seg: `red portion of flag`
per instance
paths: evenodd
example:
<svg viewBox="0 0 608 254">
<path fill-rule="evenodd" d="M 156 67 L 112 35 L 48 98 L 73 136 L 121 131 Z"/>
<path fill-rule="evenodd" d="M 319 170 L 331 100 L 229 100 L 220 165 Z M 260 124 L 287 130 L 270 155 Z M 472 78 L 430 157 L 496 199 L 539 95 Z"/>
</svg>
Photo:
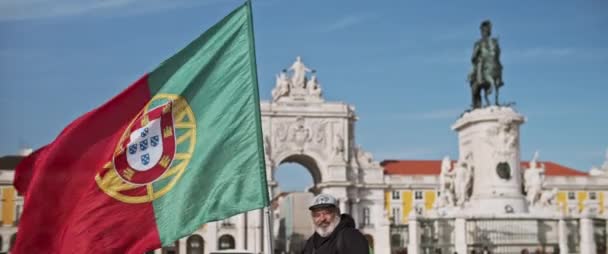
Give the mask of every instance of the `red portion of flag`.
<svg viewBox="0 0 608 254">
<path fill-rule="evenodd" d="M 94 178 L 112 159 L 117 143 L 127 127 L 151 98 L 146 75 L 134 84 L 102 106 L 80 117 L 73 122 L 50 144 L 34 153 L 23 161 L 16 169 L 15 188 L 25 195 L 24 210 L 20 222 L 16 243 L 11 253 L 135 253 L 140 254 L 148 250 L 161 247 L 155 220 L 152 203 L 131 204 L 120 202 L 100 190 Z"/>
<path fill-rule="evenodd" d="M 34 169 L 36 165 L 38 160 L 42 160 L 43 154 L 47 146 L 44 146 L 35 151 L 28 156 L 21 160 L 16 169 L 15 172 L 13 184 L 17 190 L 20 194 L 25 196 L 29 187 L 30 182 L 33 177 Z"/>
</svg>

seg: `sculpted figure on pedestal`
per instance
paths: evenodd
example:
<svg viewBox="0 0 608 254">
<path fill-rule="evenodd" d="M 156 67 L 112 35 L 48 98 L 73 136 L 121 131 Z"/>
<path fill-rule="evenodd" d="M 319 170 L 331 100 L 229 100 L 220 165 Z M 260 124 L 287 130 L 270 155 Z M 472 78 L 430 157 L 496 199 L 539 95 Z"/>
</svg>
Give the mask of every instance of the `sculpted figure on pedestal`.
<svg viewBox="0 0 608 254">
<path fill-rule="evenodd" d="M 276 78 L 275 88 L 272 91 L 272 95 L 273 101 L 277 101 L 280 98 L 289 94 L 290 88 L 290 82 L 287 76 L 286 70 L 283 70 Z"/>
<path fill-rule="evenodd" d="M 272 98 L 274 102 L 317 102 L 322 101 L 322 91 L 315 71 L 308 68 L 302 61 L 301 57 L 298 56 L 293 64 L 287 69 L 283 69 L 277 77 L 274 89 L 272 91 Z M 310 77 L 307 76 L 307 73 L 311 73 Z"/>
<path fill-rule="evenodd" d="M 316 75 L 314 74 L 315 72 L 314 70 L 312 75 L 310 81 L 309 79 L 306 85 L 306 86 L 309 91 L 310 95 L 317 97 L 320 97 L 322 93 L 322 91 L 318 83 Z"/>
<path fill-rule="evenodd" d="M 537 163 L 538 155 L 538 151 L 536 151 L 533 158 L 530 162 L 530 165 L 528 169 L 524 170 L 524 189 L 526 193 L 526 198 L 530 206 L 536 206 L 539 202 L 541 196 L 542 190 L 542 185 L 544 181 L 544 174 L 545 170 L 544 165 L 538 166 Z"/>
<path fill-rule="evenodd" d="M 311 72 L 311 70 L 306 67 L 301 60 L 301 56 L 298 56 L 295 61 L 289 69 L 293 71 L 292 81 L 292 85 L 297 88 L 304 88 L 305 86 L 306 80 L 305 82 L 307 72 Z"/>
<path fill-rule="evenodd" d="M 539 205 L 544 208 L 548 208 L 552 207 L 557 206 L 556 197 L 557 197 L 558 189 L 556 188 L 551 189 L 553 190 L 542 192 L 539 202 Z"/>
<path fill-rule="evenodd" d="M 461 207 L 468 201 L 469 195 L 469 189 L 471 188 L 472 182 L 473 172 L 469 165 L 471 165 L 469 160 L 458 161 L 457 165 L 454 170 L 455 176 L 454 182 L 456 201 L 457 206 Z"/>
<path fill-rule="evenodd" d="M 451 172 L 451 161 L 449 157 L 445 156 L 442 161 L 441 167 L 441 171 L 439 177 L 440 186 L 439 187 L 440 197 L 438 201 L 438 207 L 451 207 L 455 206 L 455 198 L 454 191 L 455 193 L 454 182 L 454 176 L 455 176 L 454 172 Z"/>
<path fill-rule="evenodd" d="M 499 132 L 499 139 L 501 143 L 502 147 L 501 151 L 505 152 L 511 150 L 515 147 L 516 143 L 516 137 L 514 128 L 514 124 L 511 122 L 511 118 L 507 120 L 501 120 L 501 128 Z"/>
<path fill-rule="evenodd" d="M 375 162 L 371 153 L 364 151 L 361 146 L 358 145 L 355 149 L 356 149 L 357 162 L 358 162 L 361 167 L 366 168 L 375 168 L 379 167 L 379 166 L 378 162 Z"/>
</svg>

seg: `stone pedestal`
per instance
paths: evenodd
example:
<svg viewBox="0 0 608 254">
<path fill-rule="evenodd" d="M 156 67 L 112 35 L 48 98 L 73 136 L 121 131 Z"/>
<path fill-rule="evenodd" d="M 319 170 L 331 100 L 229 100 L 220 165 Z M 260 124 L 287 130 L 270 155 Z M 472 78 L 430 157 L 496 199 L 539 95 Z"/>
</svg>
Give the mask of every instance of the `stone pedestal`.
<svg viewBox="0 0 608 254">
<path fill-rule="evenodd" d="M 458 132 L 459 142 L 459 159 L 466 162 L 473 170 L 474 175 L 472 193 L 468 207 L 472 213 L 496 214 L 515 213 L 526 213 L 527 209 L 525 198 L 522 193 L 522 176 L 520 166 L 519 127 L 524 121 L 524 117 L 509 107 L 493 106 L 465 113 L 451 128 Z"/>
</svg>

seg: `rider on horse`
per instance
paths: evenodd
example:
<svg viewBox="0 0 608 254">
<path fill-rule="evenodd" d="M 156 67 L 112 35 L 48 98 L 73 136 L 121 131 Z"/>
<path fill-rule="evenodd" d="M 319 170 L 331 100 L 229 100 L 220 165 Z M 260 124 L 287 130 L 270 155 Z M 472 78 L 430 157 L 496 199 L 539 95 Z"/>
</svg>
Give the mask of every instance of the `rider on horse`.
<svg viewBox="0 0 608 254">
<path fill-rule="evenodd" d="M 473 102 L 472 108 L 481 108 L 481 91 L 483 88 L 486 104 L 489 105 L 488 95 L 492 93 L 492 90 L 496 90 L 495 97 L 495 104 L 498 105 L 498 90 L 504 84 L 502 78 L 502 66 L 500 62 L 500 47 L 496 38 L 491 38 L 491 22 L 488 20 L 482 22 L 480 28 L 482 38 L 475 43 L 472 58 L 473 67 L 468 77 L 472 91 Z"/>
</svg>

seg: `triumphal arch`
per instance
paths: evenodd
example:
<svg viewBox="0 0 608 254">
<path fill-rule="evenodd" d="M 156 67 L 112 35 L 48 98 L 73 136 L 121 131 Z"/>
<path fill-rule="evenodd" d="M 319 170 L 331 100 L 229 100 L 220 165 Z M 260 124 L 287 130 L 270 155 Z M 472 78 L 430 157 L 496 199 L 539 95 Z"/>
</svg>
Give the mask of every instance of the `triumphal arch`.
<svg viewBox="0 0 608 254">
<path fill-rule="evenodd" d="M 261 101 L 261 109 L 267 172 L 270 191 L 273 197 L 278 195 L 278 185 L 275 179 L 275 171 L 280 164 L 288 162 L 298 163 L 307 168 L 312 175 L 314 184 L 310 190 L 314 193 L 330 193 L 339 199 L 341 211 L 351 214 L 355 219 L 361 231 L 374 238 L 376 247 L 388 246 L 388 220 L 384 213 L 384 179 L 383 170 L 379 163 L 373 160 L 372 155 L 356 143 L 355 126 L 357 118 L 354 107 L 342 102 L 332 102 L 324 100 L 322 89 L 315 70 L 311 69 L 304 64 L 301 58 L 297 57 L 294 63 L 287 69 L 282 70 L 276 77 L 276 83 L 272 93 L 272 101 Z M 379 243 L 386 239 L 387 243 Z"/>
</svg>

